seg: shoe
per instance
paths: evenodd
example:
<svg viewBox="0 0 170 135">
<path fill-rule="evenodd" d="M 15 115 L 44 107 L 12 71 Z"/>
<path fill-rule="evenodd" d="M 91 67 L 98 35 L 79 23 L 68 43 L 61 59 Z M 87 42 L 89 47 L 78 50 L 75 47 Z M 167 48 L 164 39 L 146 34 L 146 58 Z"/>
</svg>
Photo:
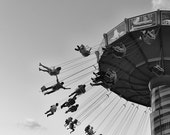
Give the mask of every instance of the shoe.
<svg viewBox="0 0 170 135">
<path fill-rule="evenodd" d="M 39 71 L 41 71 L 41 69 L 39 67 Z"/>
<path fill-rule="evenodd" d="M 43 87 L 42 85 L 41 90 L 43 93 L 46 89 L 46 87 L 44 86 Z"/>
<path fill-rule="evenodd" d="M 39 66 L 42 66 L 41 62 L 40 64 L 39 62 Z"/>
</svg>

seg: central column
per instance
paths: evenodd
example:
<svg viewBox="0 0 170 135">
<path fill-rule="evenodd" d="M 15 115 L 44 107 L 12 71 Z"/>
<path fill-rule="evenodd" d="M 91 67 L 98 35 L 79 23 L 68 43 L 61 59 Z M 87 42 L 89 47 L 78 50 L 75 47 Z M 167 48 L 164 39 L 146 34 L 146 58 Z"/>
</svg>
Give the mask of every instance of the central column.
<svg viewBox="0 0 170 135">
<path fill-rule="evenodd" d="M 151 134 L 154 135 L 170 135 L 170 77 L 169 75 L 165 75 L 163 76 L 157 77 L 152 79 L 149 83 L 149 88 L 151 92 L 151 104 L 152 112 L 150 116 L 151 122 Z"/>
</svg>

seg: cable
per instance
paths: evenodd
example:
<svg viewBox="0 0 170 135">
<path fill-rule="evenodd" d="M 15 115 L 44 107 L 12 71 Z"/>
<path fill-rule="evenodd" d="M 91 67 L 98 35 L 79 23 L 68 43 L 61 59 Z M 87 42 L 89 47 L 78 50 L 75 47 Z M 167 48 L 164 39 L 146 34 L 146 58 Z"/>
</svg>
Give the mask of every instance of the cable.
<svg viewBox="0 0 170 135">
<path fill-rule="evenodd" d="M 81 115 L 84 115 L 85 112 L 85 110 L 83 112 L 80 113 L 80 111 L 88 105 L 90 106 L 89 104 L 92 102 L 89 102 L 89 101 L 93 101 L 96 97 L 98 97 L 101 93 L 99 90 L 97 91 L 97 95 L 96 92 L 95 93 L 93 93 L 93 95 L 91 95 L 91 97 L 88 98 L 88 99 L 86 99 L 86 101 L 83 104 L 81 104 L 81 106 L 79 106 L 77 110 L 76 113 L 72 113 L 72 115 L 71 115 L 73 117 L 75 116 L 75 119 L 78 119 L 79 120 L 79 118 Z M 90 91 L 86 91 L 86 93 Z M 79 98 L 79 97 L 78 97 Z M 86 108 L 87 109 L 87 108 Z M 77 115 L 77 116 L 76 116 Z M 80 121 L 79 121 L 80 122 Z"/>
<path fill-rule="evenodd" d="M 90 59 L 89 59 L 85 61 L 83 61 L 79 63 L 73 64 L 75 65 L 70 66 L 67 68 L 63 69 L 61 73 L 64 73 L 73 69 L 84 64 L 86 64 L 90 62 L 96 58 L 92 58 Z"/>
<path fill-rule="evenodd" d="M 128 102 L 127 100 L 126 103 L 122 105 L 119 109 L 112 117 L 108 123 L 104 128 L 102 131 L 102 133 L 105 133 L 103 134 L 107 135 L 112 128 L 110 127 L 114 127 L 113 126 L 119 117 L 120 115 L 121 117 L 121 115 L 125 109 Z"/>
<path fill-rule="evenodd" d="M 139 123 L 135 131 L 134 135 L 139 134 L 137 133 L 141 133 L 139 132 L 142 126 L 142 124 L 144 120 L 146 114 L 146 110 L 145 110 L 142 115 L 140 119 Z"/>
<path fill-rule="evenodd" d="M 119 130 L 120 132 L 123 126 L 121 125 L 125 125 L 124 124 L 128 118 L 129 115 L 132 111 L 134 107 L 134 104 L 131 104 L 131 105 L 127 111 L 127 112 L 121 120 L 117 127 L 116 126 L 116 130 L 113 130 L 115 131 L 111 134 L 115 135 L 114 134 L 118 135 L 118 131 L 120 134 Z"/>
<path fill-rule="evenodd" d="M 137 112 L 139 109 L 138 110 L 139 105 L 137 106 L 136 107 L 133 113 L 126 124 L 125 128 L 124 126 L 124 131 L 122 131 L 121 135 L 126 135 L 128 132 L 131 125 L 132 124 L 135 117 L 137 113 Z"/>
<path fill-rule="evenodd" d="M 99 88 L 101 89 L 96 89 L 94 93 L 83 102 L 79 108 L 79 110 L 80 110 L 85 107 L 92 101 L 101 94 L 101 90 L 103 89 Z M 102 90 L 102 92 L 103 92 L 103 91 Z M 89 103 L 89 101 L 90 101 L 90 102 Z"/>
<path fill-rule="evenodd" d="M 117 96 L 113 98 L 108 105 L 99 112 L 97 116 L 96 114 L 96 118 L 95 116 L 94 119 L 88 124 L 90 125 L 103 113 L 106 109 L 107 108 L 111 105 L 111 103 L 119 96 Z"/>
<path fill-rule="evenodd" d="M 94 103 L 89 106 L 85 112 L 85 114 L 83 115 L 85 115 L 82 119 L 82 120 L 79 121 L 83 121 L 83 119 L 84 119 L 88 116 L 86 115 L 90 113 L 87 112 L 91 112 L 91 110 L 89 110 L 94 108 L 92 107 L 94 107 L 96 103 L 100 102 L 105 96 L 105 91 L 104 94 L 101 95 Z"/>
<path fill-rule="evenodd" d="M 120 97 L 119 99 L 109 112 L 106 116 L 100 123 L 98 127 L 95 129 L 98 130 L 98 129 L 107 118 L 111 113 L 116 106 L 117 106 L 121 99 Z"/>
<path fill-rule="evenodd" d="M 81 72 L 94 66 L 92 65 L 90 66 L 89 66 L 73 74 L 68 76 L 62 80 L 65 80 Z"/>
<path fill-rule="evenodd" d="M 80 117 L 83 116 L 86 111 L 94 104 L 103 96 L 105 92 L 101 93 L 99 97 L 97 99 L 96 98 L 94 102 L 93 100 L 93 103 L 88 106 L 83 112 L 79 114 L 76 118 L 78 119 L 82 118 Z"/>
<path fill-rule="evenodd" d="M 147 120 L 147 115 L 148 117 L 147 113 L 148 113 L 146 110 L 145 115 L 145 116 L 140 128 L 141 130 L 139 133 L 142 135 L 142 134 L 144 131 L 144 127 Z"/>
<path fill-rule="evenodd" d="M 151 115 L 148 115 L 147 118 L 146 123 L 142 134 L 141 132 L 141 135 L 146 135 L 146 131 L 148 126 L 150 122 L 148 121 L 150 121 L 150 117 L 149 116 Z"/>
<path fill-rule="evenodd" d="M 57 65 L 54 67 L 64 66 L 69 65 L 69 64 L 81 59 L 85 57 L 80 56 L 82 57 L 78 57 L 71 60 L 69 60 L 63 63 Z"/>
<path fill-rule="evenodd" d="M 68 86 L 76 82 L 81 80 L 82 79 L 83 79 L 88 76 L 92 74 L 91 73 L 95 70 L 88 72 L 87 73 L 77 77 L 65 83 L 69 83 L 65 86 Z M 85 82 L 84 84 L 86 84 Z"/>
<path fill-rule="evenodd" d="M 91 114 L 100 106 L 101 106 L 102 103 L 107 99 L 108 99 L 108 96 L 104 95 L 107 97 L 103 97 L 92 109 L 93 110 L 91 110 L 84 116 L 86 117 L 82 117 L 84 118 L 80 121 L 82 122 Z"/>
</svg>

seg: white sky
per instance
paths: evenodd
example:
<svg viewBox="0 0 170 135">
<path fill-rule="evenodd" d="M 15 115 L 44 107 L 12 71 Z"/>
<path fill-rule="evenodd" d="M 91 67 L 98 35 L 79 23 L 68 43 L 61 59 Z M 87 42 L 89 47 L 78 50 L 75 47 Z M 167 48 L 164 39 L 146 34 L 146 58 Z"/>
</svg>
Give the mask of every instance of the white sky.
<svg viewBox="0 0 170 135">
<path fill-rule="evenodd" d="M 77 44 L 85 44 L 92 46 L 99 44 L 101 42 L 103 33 L 107 32 L 121 22 L 126 18 L 138 15 L 152 11 L 158 8 L 166 8 L 166 5 L 170 4 L 170 0 L 90 0 L 0 0 L 0 68 L 1 66 L 0 75 L 1 88 L 0 101 L 1 108 L 0 113 L 0 134 L 7 135 L 65 135 L 69 133 L 63 126 L 64 120 L 68 117 L 64 115 L 64 111 L 60 110 L 53 116 L 47 119 L 43 112 L 49 109 L 50 105 L 62 99 L 61 97 L 65 97 L 66 92 L 61 91 L 53 95 L 45 96 L 39 92 L 41 86 L 55 79 L 44 73 L 38 71 L 38 67 L 39 61 L 50 66 L 59 64 L 69 60 L 71 60 L 80 56 L 81 55 L 73 50 Z M 81 130 L 74 134 L 85 134 Z M 74 90 L 73 85 L 71 90 Z"/>
</svg>

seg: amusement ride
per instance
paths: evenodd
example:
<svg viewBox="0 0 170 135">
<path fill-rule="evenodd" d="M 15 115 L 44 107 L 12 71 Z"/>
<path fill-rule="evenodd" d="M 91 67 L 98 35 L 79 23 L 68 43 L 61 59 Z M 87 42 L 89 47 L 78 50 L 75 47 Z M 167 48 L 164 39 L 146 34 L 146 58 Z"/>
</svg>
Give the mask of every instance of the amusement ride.
<svg viewBox="0 0 170 135">
<path fill-rule="evenodd" d="M 82 56 L 56 66 L 62 67 L 60 73 L 58 71 L 56 77 L 60 85 L 63 81 L 64 86 L 59 87 L 64 89 L 74 83 L 77 87 L 70 96 L 62 100 L 62 107 L 68 107 L 66 113 L 71 114 L 65 122 L 66 129 L 71 129 L 70 133 L 74 132 L 86 119 L 87 126 L 83 128 L 86 135 L 124 135 L 129 133 L 129 128 L 135 124 L 136 128 L 132 134 L 144 134 L 150 120 L 150 122 L 152 135 L 170 135 L 170 11 L 164 10 L 156 10 L 158 11 L 151 12 L 126 19 L 114 28 L 103 34 L 103 38 L 101 43 L 92 47 L 86 46 L 82 44 L 75 47 L 75 51 L 80 52 Z M 135 120 L 139 112 L 141 106 L 146 108 L 146 109 L 141 116 L 138 121 Z M 51 87 L 53 92 L 57 91 L 58 84 L 53 84 Z M 75 101 L 85 97 L 81 103 L 78 106 Z M 63 74 L 69 71 L 72 71 L 71 75 L 65 76 Z M 45 85 L 40 89 L 44 90 L 49 86 Z"/>
</svg>

